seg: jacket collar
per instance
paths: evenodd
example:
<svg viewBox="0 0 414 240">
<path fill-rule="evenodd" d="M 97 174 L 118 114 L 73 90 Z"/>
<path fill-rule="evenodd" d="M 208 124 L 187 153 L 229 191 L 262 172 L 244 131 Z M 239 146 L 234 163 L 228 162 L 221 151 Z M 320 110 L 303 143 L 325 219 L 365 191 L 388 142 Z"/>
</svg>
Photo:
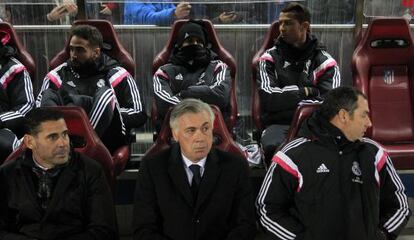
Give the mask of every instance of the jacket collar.
<svg viewBox="0 0 414 240">
<path fill-rule="evenodd" d="M 332 124 L 326 119 L 320 115 L 320 111 L 318 109 L 306 122 L 304 129 L 305 135 L 310 138 L 323 143 L 328 147 L 333 149 L 342 151 L 347 152 L 360 147 L 363 144 L 358 140 L 353 142 L 348 140 L 341 130 Z"/>
<path fill-rule="evenodd" d="M 59 202 L 65 197 L 65 193 L 68 189 L 80 168 L 81 161 L 79 161 L 79 153 L 72 150 L 70 153 L 70 157 L 68 163 L 61 172 L 55 185 L 51 201 L 47 210 L 42 219 L 46 219 L 52 214 L 59 214 Z M 36 211 L 41 217 L 41 208 L 38 203 L 34 189 L 33 181 L 31 179 L 30 174 L 23 174 L 26 190 L 30 194 L 28 194 L 31 199 L 31 201 L 35 206 Z M 28 149 L 23 152 L 23 154 L 16 168 L 26 172 L 23 168 L 29 169 L 30 173 L 34 164 L 32 156 L 32 151 Z"/>
</svg>

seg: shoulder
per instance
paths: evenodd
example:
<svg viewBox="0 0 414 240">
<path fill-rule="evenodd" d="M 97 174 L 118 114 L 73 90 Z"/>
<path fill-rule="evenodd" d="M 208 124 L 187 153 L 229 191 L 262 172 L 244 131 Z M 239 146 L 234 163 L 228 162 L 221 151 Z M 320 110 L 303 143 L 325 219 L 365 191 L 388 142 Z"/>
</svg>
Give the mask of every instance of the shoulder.
<svg viewBox="0 0 414 240">
<path fill-rule="evenodd" d="M 110 68 L 108 72 L 109 77 L 110 76 L 124 74 L 130 74 L 126 69 L 120 66 L 115 66 L 111 68 Z"/>
<path fill-rule="evenodd" d="M 132 75 L 126 70 L 126 69 L 120 66 L 115 66 L 108 71 L 108 75 L 107 76 L 108 80 L 111 85 L 111 86 L 115 88 L 120 83 L 127 77 Z"/>
<path fill-rule="evenodd" d="M 161 77 L 168 80 L 172 80 L 176 73 L 180 73 L 184 74 L 187 72 L 185 71 L 184 71 L 182 66 L 176 65 L 171 63 L 167 63 L 158 68 L 158 69 L 154 74 L 155 77 Z"/>
<path fill-rule="evenodd" d="M 248 167 L 247 160 L 244 158 L 238 155 L 228 152 L 223 151 L 217 148 L 213 147 L 211 151 L 212 158 L 216 158 L 220 165 L 229 167 L 232 169 L 243 169 Z"/>
<path fill-rule="evenodd" d="M 56 67 L 49 72 L 48 74 L 52 74 L 62 72 L 60 71 L 66 70 L 66 69 L 68 66 L 67 62 L 65 62 L 61 64 Z"/>
<path fill-rule="evenodd" d="M 268 49 L 259 57 L 259 61 L 265 61 L 274 62 L 274 59 L 277 54 L 277 50 L 276 46 L 272 46 L 274 47 Z"/>
<path fill-rule="evenodd" d="M 210 61 L 209 66 L 211 66 L 213 70 L 216 70 L 220 68 L 228 68 L 228 65 L 224 62 L 220 60 L 216 59 L 218 60 L 214 60 Z"/>
<path fill-rule="evenodd" d="M 171 70 L 179 68 L 180 66 L 170 63 L 168 63 L 163 65 L 157 70 L 163 70 L 161 71 L 167 72 L 171 71 Z"/>
<path fill-rule="evenodd" d="M 87 175 L 97 175 L 101 172 L 103 172 L 103 168 L 101 164 L 98 161 L 91 158 L 83 154 L 73 151 L 71 153 L 71 161 L 73 161 L 73 165 L 75 168 L 79 168 Z"/>
<path fill-rule="evenodd" d="M 4 175 L 8 176 L 14 172 L 18 166 L 20 166 L 21 157 L 19 157 L 19 158 L 5 162 L 0 166 L 0 172 L 3 176 Z"/>
<path fill-rule="evenodd" d="M 323 63 L 323 62 L 330 61 L 335 62 L 336 65 L 336 60 L 331 56 L 332 55 L 325 50 L 323 49 L 316 49 L 315 52 L 316 50 L 316 54 L 315 61 L 317 61 Z"/>
<path fill-rule="evenodd" d="M 288 143 L 274 155 L 272 161 L 279 163 L 295 163 L 299 161 L 298 159 L 302 159 L 302 154 L 306 149 L 306 151 L 310 149 L 310 151 L 312 150 L 313 146 L 314 146 L 312 141 L 311 140 L 307 138 L 302 137 L 293 140 Z"/>
<path fill-rule="evenodd" d="M 362 137 L 361 142 L 364 146 L 366 150 L 370 151 L 375 154 L 379 154 L 383 153 L 387 154 L 386 151 L 381 144 L 369 138 L 363 138 Z"/>
<path fill-rule="evenodd" d="M 0 72 L 0 83 L 5 85 L 15 77 L 18 73 L 22 72 L 26 69 L 24 65 L 17 60 L 16 58 L 12 57 L 10 57 L 9 61 L 4 65 L 1 67 Z"/>
<path fill-rule="evenodd" d="M 149 168 L 150 169 L 154 168 L 159 168 L 162 166 L 166 167 L 170 158 L 171 154 L 179 154 L 179 152 L 174 151 L 172 146 L 168 148 L 154 154 L 144 156 L 141 163 L 145 168 Z"/>
</svg>

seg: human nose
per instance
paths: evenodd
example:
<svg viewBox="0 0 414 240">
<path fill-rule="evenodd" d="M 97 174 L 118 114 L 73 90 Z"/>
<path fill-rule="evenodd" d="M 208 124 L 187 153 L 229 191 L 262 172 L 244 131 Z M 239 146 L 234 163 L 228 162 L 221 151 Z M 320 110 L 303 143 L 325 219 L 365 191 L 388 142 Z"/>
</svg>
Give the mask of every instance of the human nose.
<svg viewBox="0 0 414 240">
<path fill-rule="evenodd" d="M 284 32 L 285 30 L 285 25 L 282 23 L 280 23 L 279 26 L 279 30 L 280 32 Z"/>
<path fill-rule="evenodd" d="M 74 50 L 71 50 L 70 52 L 70 56 L 72 59 L 76 59 L 77 57 L 77 56 Z"/>
<path fill-rule="evenodd" d="M 372 126 L 372 123 L 369 116 L 367 119 L 366 127 L 368 128 Z"/>
<path fill-rule="evenodd" d="M 61 136 L 60 136 L 57 142 L 58 146 L 63 147 L 67 145 L 69 141 L 69 139 L 67 135 L 63 135 Z"/>
</svg>

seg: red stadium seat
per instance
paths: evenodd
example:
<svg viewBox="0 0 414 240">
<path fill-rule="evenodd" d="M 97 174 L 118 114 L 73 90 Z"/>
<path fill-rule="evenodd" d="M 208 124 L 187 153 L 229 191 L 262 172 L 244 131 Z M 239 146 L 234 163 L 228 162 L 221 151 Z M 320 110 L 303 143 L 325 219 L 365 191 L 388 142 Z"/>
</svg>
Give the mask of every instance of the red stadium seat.
<svg viewBox="0 0 414 240">
<path fill-rule="evenodd" d="M 8 43 L 11 46 L 15 48 L 17 53 L 17 57 L 16 58 L 25 66 L 33 81 L 35 74 L 36 68 L 35 63 L 31 55 L 27 52 L 25 48 L 20 41 L 18 36 L 14 29 L 9 23 L 5 22 L 0 22 L 0 31 L 4 31 L 9 33 L 10 35 L 10 39 Z"/>
<path fill-rule="evenodd" d="M 295 138 L 296 138 L 301 127 L 303 122 L 310 117 L 313 112 L 320 107 L 320 103 L 314 103 L 316 104 L 312 104 L 300 105 L 298 106 L 295 112 L 290 126 L 285 141 L 279 148 L 280 149 L 287 143 L 291 141 Z"/>
<path fill-rule="evenodd" d="M 112 158 L 109 152 L 96 134 L 90 123 L 87 115 L 83 109 L 79 107 L 54 107 L 63 113 L 71 138 L 71 142 L 73 145 L 74 139 L 82 139 L 81 143 L 75 144 L 75 150 L 86 155 L 95 160 L 101 163 L 102 165 L 109 183 L 112 189 L 115 185 L 116 178 L 115 171 L 115 166 Z M 8 157 L 6 161 L 9 161 L 17 158 L 26 147 L 23 143 L 19 148 Z"/>
<path fill-rule="evenodd" d="M 259 94 L 259 90 L 257 84 L 257 66 L 260 57 L 267 49 L 271 48 L 274 44 L 275 39 L 279 36 L 280 32 L 279 31 L 279 25 L 278 21 L 274 21 L 271 25 L 266 35 L 260 48 L 254 56 L 252 62 L 251 66 L 252 76 L 252 85 L 251 108 L 251 112 L 253 121 L 256 127 L 257 133 L 254 135 L 260 135 L 255 137 L 255 138 L 259 139 L 262 131 L 264 130 L 265 126 L 263 126 L 261 119 L 261 104 Z"/>
<path fill-rule="evenodd" d="M 124 68 L 133 76 L 135 72 L 135 63 L 131 56 L 125 49 L 122 45 L 118 38 L 113 25 L 109 21 L 105 20 L 78 20 L 73 23 L 73 25 L 88 25 L 95 26 L 101 33 L 103 37 L 104 45 L 103 51 L 110 56 L 115 59 L 119 61 Z M 115 173 L 118 175 L 122 172 L 126 165 L 129 158 L 130 154 L 129 146 L 124 145 L 112 153 L 113 159 L 116 165 Z M 64 48 L 50 61 L 49 66 L 51 70 L 64 62 L 70 57 L 69 52 L 69 45 L 70 39 L 68 39 Z"/>
<path fill-rule="evenodd" d="M 414 78 L 414 43 L 410 31 L 410 27 L 407 21 L 403 18 L 377 18 L 370 23 L 367 30 L 355 50 L 353 55 L 352 64 L 354 85 L 368 96 L 372 126 L 367 133 L 367 136 L 381 143 L 389 153 L 397 169 L 414 169 L 414 121 L 413 108 L 414 88 L 413 84 Z"/>
<path fill-rule="evenodd" d="M 90 25 L 95 27 L 102 33 L 104 43 L 103 50 L 106 54 L 119 61 L 124 68 L 133 76 L 135 75 L 135 63 L 130 54 L 126 50 L 120 42 L 113 26 L 110 21 L 104 20 L 78 20 L 73 23 L 73 25 Z M 49 65 L 50 69 L 53 69 L 64 62 L 69 58 L 69 47 L 70 39 L 68 39 L 63 49 L 50 61 Z"/>
<path fill-rule="evenodd" d="M 236 85 L 236 65 L 234 59 L 228 51 L 224 49 L 220 42 L 213 25 L 210 20 L 202 20 L 208 36 L 208 41 L 211 45 L 211 49 L 218 55 L 219 59 L 226 63 L 230 70 L 230 74 L 232 79 L 231 86 L 230 101 L 231 111 L 229 120 L 226 125 L 229 130 L 232 130 L 235 125 L 237 120 L 238 110 L 237 106 Z M 154 58 L 153 62 L 152 73 L 154 74 L 158 68 L 167 63 L 173 49 L 176 37 L 180 28 L 187 20 L 177 20 L 173 25 L 168 39 L 166 44 L 159 54 Z M 155 124 L 158 118 L 158 113 L 154 98 L 153 101 L 151 114 L 152 122 Z"/>
<path fill-rule="evenodd" d="M 211 105 L 213 111 L 215 115 L 213 134 L 215 139 L 215 146 L 219 149 L 223 151 L 230 152 L 237 155 L 241 156 L 245 158 L 245 154 L 241 150 L 234 141 L 226 126 L 220 110 L 217 106 Z M 145 154 L 146 155 L 151 155 L 161 151 L 170 147 L 172 138 L 172 134 L 171 129 L 169 125 L 169 121 L 171 108 L 166 115 L 164 121 L 164 123 L 155 142 Z"/>
</svg>

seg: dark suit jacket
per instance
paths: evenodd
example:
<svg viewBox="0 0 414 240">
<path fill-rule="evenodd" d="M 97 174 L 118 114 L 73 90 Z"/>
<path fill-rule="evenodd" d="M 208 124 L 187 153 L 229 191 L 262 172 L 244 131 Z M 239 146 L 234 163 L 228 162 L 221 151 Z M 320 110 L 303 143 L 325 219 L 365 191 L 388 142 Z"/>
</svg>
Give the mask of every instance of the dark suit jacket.
<svg viewBox="0 0 414 240">
<path fill-rule="evenodd" d="M 141 165 L 137 181 L 134 211 L 134 239 L 149 240 L 163 239 L 182 240 L 195 240 L 254 239 L 255 233 L 255 221 L 253 195 L 248 176 L 248 168 L 246 160 L 234 155 L 213 148 L 208 155 L 198 195 L 197 201 L 193 202 L 192 195 L 178 144 L 174 144 L 171 148 L 149 157 L 145 157 Z"/>
<path fill-rule="evenodd" d="M 0 239 L 9 240 L 39 239 L 46 240 L 87 240 L 91 239 L 108 240 L 113 240 L 118 238 L 115 212 L 110 189 L 101 166 L 95 161 L 83 155 L 73 152 L 67 166 L 59 174 L 48 209 L 44 213 L 37 199 L 33 178 L 31 153 L 27 151 L 17 159 L 3 164 L 0 169 Z"/>
</svg>

